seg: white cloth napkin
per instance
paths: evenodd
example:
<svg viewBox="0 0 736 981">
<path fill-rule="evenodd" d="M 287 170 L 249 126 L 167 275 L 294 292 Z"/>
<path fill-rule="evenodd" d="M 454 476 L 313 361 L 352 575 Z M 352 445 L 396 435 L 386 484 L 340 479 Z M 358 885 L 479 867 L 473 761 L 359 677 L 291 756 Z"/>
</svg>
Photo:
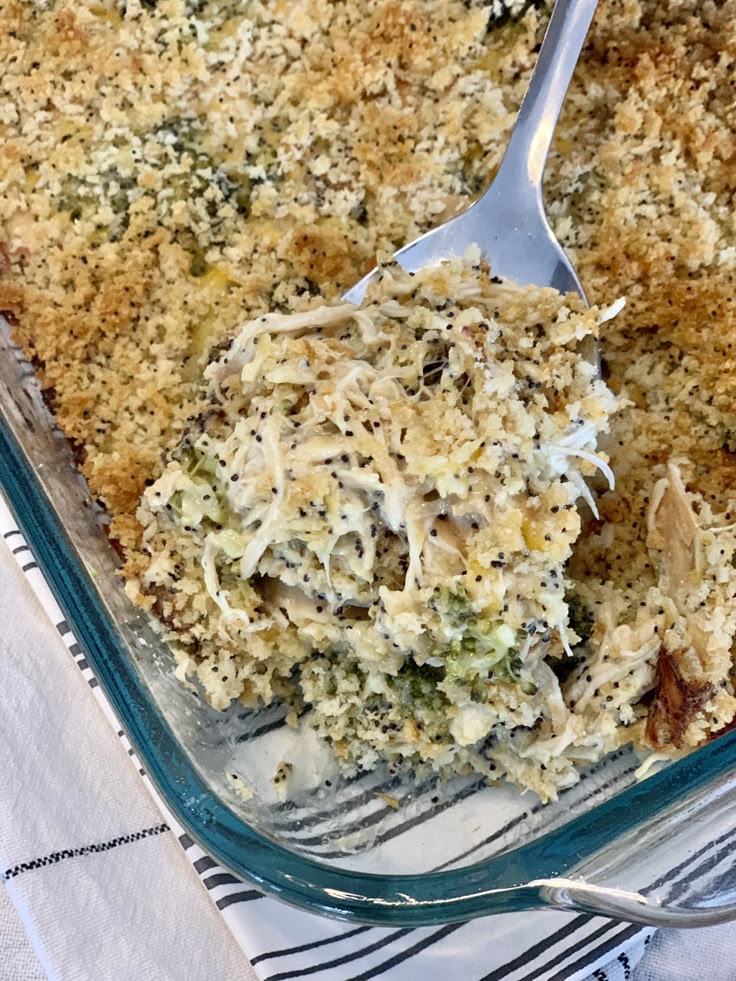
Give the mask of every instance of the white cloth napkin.
<svg viewBox="0 0 736 981">
<path fill-rule="evenodd" d="M 0 738 L 0 860 L 9 896 L 19 913 L 47 976 L 65 981 L 133 978 L 145 981 L 253 978 L 252 971 L 189 865 L 183 851 L 128 760 L 123 744 L 106 726 L 94 698 L 89 696 L 78 670 L 19 568 L 8 560 L 4 550 L 0 564 Z M 12 536 L 7 542 L 20 549 L 20 536 Z M 22 551 L 25 566 L 32 560 L 29 551 Z"/>
<path fill-rule="evenodd" d="M 0 976 L 3 981 L 45 981 L 47 974 L 43 969 L 29 941 L 28 936 L 15 908 L 4 888 L 0 888 Z"/>
<path fill-rule="evenodd" d="M 440 928 L 389 930 L 340 924 L 265 900 L 214 864 L 176 824 L 144 776 L 68 627 L 57 628 L 62 617 L 16 525 L 0 498 L 0 634 L 0 769 L 4 777 L 0 794 L 0 871 L 43 969 L 50 978 L 123 981 L 264 979 L 277 981 L 308 976 L 319 981 L 362 981 L 379 976 L 387 981 L 442 981 L 454 975 L 472 981 L 629 981 L 652 931 L 593 917 L 556 913 L 519 913 Z M 13 931 L 5 942 L 15 962 L 25 956 Z"/>
</svg>

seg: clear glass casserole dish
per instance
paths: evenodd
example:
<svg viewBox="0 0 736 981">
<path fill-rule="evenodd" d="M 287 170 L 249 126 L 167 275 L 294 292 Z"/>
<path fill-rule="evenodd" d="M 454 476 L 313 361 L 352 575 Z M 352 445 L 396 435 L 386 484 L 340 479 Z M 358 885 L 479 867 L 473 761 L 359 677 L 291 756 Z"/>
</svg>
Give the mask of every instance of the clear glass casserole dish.
<svg viewBox="0 0 736 981">
<path fill-rule="evenodd" d="M 594 766 L 555 803 L 541 806 L 508 787 L 486 787 L 476 778 L 413 783 L 383 770 L 347 781 L 334 772 L 315 738 L 287 726 L 280 710 L 215 712 L 173 676 L 173 656 L 127 599 L 116 573 L 116 556 L 104 533 L 104 519 L 74 467 L 71 451 L 54 426 L 30 367 L 13 344 L 4 321 L 0 333 L 0 485 L 99 681 L 159 792 L 190 835 L 225 867 L 264 892 L 308 910 L 365 923 L 409 927 L 457 922 L 488 914 L 536 908 L 574 909 L 652 925 L 700 926 L 736 917 L 736 773 L 734 767 L 735 731 L 641 781 L 637 779 L 638 759 L 623 750 Z M 294 795 L 282 803 L 271 780 L 281 760 L 298 763 Z"/>
</svg>

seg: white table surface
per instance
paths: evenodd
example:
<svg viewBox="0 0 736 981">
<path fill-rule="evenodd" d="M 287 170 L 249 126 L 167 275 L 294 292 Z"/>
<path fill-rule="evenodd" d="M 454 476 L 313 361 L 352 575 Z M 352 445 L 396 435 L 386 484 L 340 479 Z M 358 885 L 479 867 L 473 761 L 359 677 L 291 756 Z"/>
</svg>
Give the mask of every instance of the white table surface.
<svg viewBox="0 0 736 981">
<path fill-rule="evenodd" d="M 655 936 L 639 966 L 632 971 L 629 981 L 736 981 L 736 923 L 697 931 L 661 931 Z M 30 588 L 18 569 L 6 545 L 0 545 L 0 626 L 0 685 L 2 681 L 2 659 L 21 657 L 24 644 L 38 641 L 38 631 L 51 630 Z M 213 962 L 218 962 L 220 975 L 209 981 L 245 981 L 253 977 L 252 970 L 193 873 L 184 861 L 178 861 L 180 871 L 177 878 L 177 901 L 198 912 L 199 931 L 192 943 L 196 943 L 198 958 L 209 949 L 213 951 Z M 3 887 L 0 891 L 0 981 L 36 981 L 49 976 L 35 954 L 21 918 Z M 81 679 L 76 677 L 79 701 L 74 711 L 89 711 L 89 725 L 94 731 L 94 740 L 107 741 L 112 767 L 129 767 L 116 736 L 98 713 Z M 144 788 L 133 781 L 128 785 L 133 809 L 153 806 Z M 115 981 L 135 981 L 122 963 Z M 68 981 L 81 975 L 68 968 L 60 981 Z M 68 670 L 71 679 L 76 669 L 69 658 Z M 33 793 L 33 782 L 28 780 L 26 793 Z M 116 943 L 113 935 L 107 938 L 109 943 Z M 121 910 L 120 923 L 127 922 Z M 182 959 L 186 964 L 186 952 L 182 952 Z M 161 977 L 171 977 L 167 970 Z"/>
</svg>

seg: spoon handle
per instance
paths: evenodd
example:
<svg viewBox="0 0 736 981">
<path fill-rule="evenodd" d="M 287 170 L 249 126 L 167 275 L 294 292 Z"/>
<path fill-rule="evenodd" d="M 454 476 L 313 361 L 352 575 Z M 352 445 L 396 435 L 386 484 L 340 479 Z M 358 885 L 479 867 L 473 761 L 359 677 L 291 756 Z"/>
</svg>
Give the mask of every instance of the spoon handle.
<svg viewBox="0 0 736 981">
<path fill-rule="evenodd" d="M 495 189 L 499 188 L 499 181 L 506 177 L 515 194 L 533 192 L 541 203 L 542 179 L 545 165 L 558 117 L 597 5 L 598 0 L 556 0 L 527 92 L 518 114 L 508 146 L 494 183 Z M 526 173 L 527 181 L 522 185 L 519 178 Z"/>
</svg>

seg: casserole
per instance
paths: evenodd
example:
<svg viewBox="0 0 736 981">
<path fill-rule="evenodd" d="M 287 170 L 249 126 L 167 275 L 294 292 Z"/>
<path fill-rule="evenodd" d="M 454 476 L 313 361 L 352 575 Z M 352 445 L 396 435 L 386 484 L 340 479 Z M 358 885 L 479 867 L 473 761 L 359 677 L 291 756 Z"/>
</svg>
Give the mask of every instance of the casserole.
<svg viewBox="0 0 736 981">
<path fill-rule="evenodd" d="M 507 790 L 483 790 L 471 780 L 408 783 L 384 771 L 351 783 L 325 773 L 316 742 L 295 742 L 279 710 L 210 712 L 197 689 L 175 683 L 170 655 L 125 601 L 108 536 L 128 551 L 135 545 L 140 494 L 191 412 L 189 394 L 210 351 L 247 315 L 350 286 L 381 247 L 391 249 L 465 204 L 493 173 L 532 55 L 541 14 L 512 2 L 512 21 L 496 33 L 483 0 L 439 1 L 430 12 L 380 0 L 346 32 L 340 5 L 314 0 L 317 19 L 299 17 L 300 5 L 255 3 L 243 23 L 222 0 L 171 0 L 161 4 L 98 4 L 40 12 L 41 5 L 8 4 L 3 14 L 2 224 L 0 302 L 45 386 L 57 420 L 74 442 L 94 500 L 101 499 L 113 524 L 110 536 L 53 427 L 27 366 L 7 342 L 2 350 L 3 485 L 21 524 L 125 727 L 174 813 L 203 846 L 239 875 L 293 903 L 368 922 L 428 923 L 538 905 L 593 909 L 648 922 L 704 922 L 732 914 L 730 736 L 706 743 L 731 725 L 736 702 L 730 681 L 733 611 L 734 537 L 729 500 L 733 479 L 732 269 L 732 103 L 723 70 L 703 74 L 701 64 L 712 56 L 726 69 L 733 5 L 602 3 L 568 103 L 549 170 L 550 218 L 594 301 L 627 294 L 624 316 L 604 340 L 606 368 L 633 406 L 612 438 L 618 485 L 580 539 L 573 562 L 596 570 L 628 612 L 621 654 L 643 653 L 649 673 L 674 667 L 652 701 L 650 746 L 681 751 L 706 742 L 696 755 L 636 784 L 638 760 L 623 751 L 592 767 L 581 783 L 544 810 Z M 657 595 L 663 571 L 671 586 L 689 577 L 695 589 L 694 632 L 668 630 L 669 658 L 660 658 L 655 635 L 668 606 Z M 304 749 L 290 803 L 282 802 L 271 777 Z M 590 675 L 579 678 L 582 698 L 607 712 L 618 698 Z M 241 69 L 257 94 L 257 113 L 232 82 Z M 714 676 L 688 686 L 699 647 Z M 607 597 L 593 590 L 582 607 L 582 628 Z M 674 706 L 702 708 L 711 695 L 721 706 L 694 720 Z M 679 536 L 672 520 L 685 513 L 692 534 Z M 671 542 L 688 546 L 673 569 Z M 129 98 L 132 78 L 144 85 L 144 97 Z M 716 633 L 707 598 L 723 613 Z M 325 21 L 329 45 L 311 43 Z"/>
<path fill-rule="evenodd" d="M 104 533 L 103 518 L 75 468 L 70 449 L 53 425 L 30 367 L 12 341 L 4 323 L 0 353 L 0 479 L 3 491 L 98 679 L 156 787 L 175 816 L 199 844 L 227 868 L 266 893 L 308 910 L 360 922 L 406 927 L 461 921 L 486 914 L 536 908 L 574 909 L 653 925 L 698 926 L 736 917 L 736 874 L 730 857 L 736 832 L 736 782 L 732 768 L 736 733 L 730 733 L 638 782 L 636 757 L 623 749 L 594 766 L 553 804 L 533 805 L 510 788 L 484 788 L 478 779 L 460 778 L 444 786 L 432 779 L 416 786 L 379 770 L 354 781 L 328 777 L 315 764 L 301 791 L 282 803 L 269 785 L 273 770 L 290 737 L 279 710 L 215 712 L 173 678 L 170 653 L 125 596 L 116 568 L 118 560 Z"/>
</svg>

